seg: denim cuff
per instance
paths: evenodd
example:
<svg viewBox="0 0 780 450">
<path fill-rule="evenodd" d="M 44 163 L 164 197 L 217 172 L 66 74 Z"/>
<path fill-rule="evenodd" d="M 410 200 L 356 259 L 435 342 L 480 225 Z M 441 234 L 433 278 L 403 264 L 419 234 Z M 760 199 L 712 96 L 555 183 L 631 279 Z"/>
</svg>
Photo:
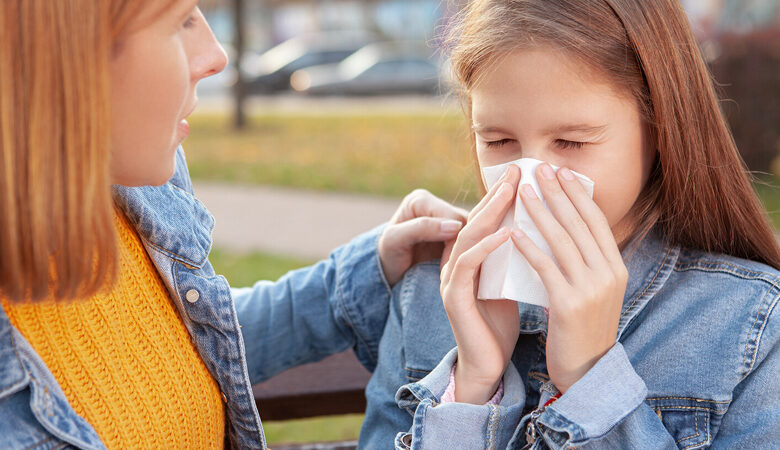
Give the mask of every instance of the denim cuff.
<svg viewBox="0 0 780 450">
<path fill-rule="evenodd" d="M 398 406 L 414 415 L 412 429 L 407 433 L 398 435 L 396 439 L 396 448 L 420 449 L 425 448 L 504 448 L 520 420 L 525 400 L 525 388 L 519 374 L 511 363 L 507 369 L 503 378 L 505 389 L 504 395 L 499 405 L 490 404 L 478 405 L 454 402 L 441 404 L 441 398 L 449 383 L 450 370 L 457 359 L 457 347 L 448 353 L 431 373 L 418 382 L 402 386 L 395 395 Z"/>
<path fill-rule="evenodd" d="M 573 385 L 556 401 L 541 412 L 536 423 L 547 440 L 562 447 L 569 444 L 578 445 L 605 435 L 642 404 L 648 392 L 645 383 L 634 370 L 621 343 L 616 343 L 582 378 Z"/>
<path fill-rule="evenodd" d="M 330 257 L 335 261 L 336 273 L 337 297 L 338 304 L 335 309 L 337 317 L 353 330 L 356 337 L 355 352 L 362 365 L 372 373 L 376 366 L 379 342 L 389 313 L 389 303 L 392 292 L 381 267 L 378 249 L 378 240 L 386 226 L 382 225 L 355 238 L 349 243 L 335 250 Z"/>
</svg>

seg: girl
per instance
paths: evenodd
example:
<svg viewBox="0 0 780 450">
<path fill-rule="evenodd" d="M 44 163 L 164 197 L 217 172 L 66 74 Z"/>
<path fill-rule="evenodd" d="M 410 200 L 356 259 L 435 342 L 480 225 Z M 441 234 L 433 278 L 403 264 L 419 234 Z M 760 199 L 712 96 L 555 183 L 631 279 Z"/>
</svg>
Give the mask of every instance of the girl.
<svg viewBox="0 0 780 450">
<path fill-rule="evenodd" d="M 0 438 L 2 448 L 219 448 L 224 446 L 262 448 L 266 446 L 250 386 L 282 370 L 352 347 L 369 369 L 375 364 L 377 342 L 388 310 L 389 285 L 397 281 L 413 261 L 427 256 L 413 249 L 425 241 L 428 254 L 439 241 L 456 236 L 463 213 L 420 190 L 407 197 L 388 227 L 362 235 L 317 265 L 288 274 L 275 283 L 260 282 L 251 288 L 231 290 L 224 278 L 215 275 L 208 261 L 214 219 L 194 197 L 180 143 L 190 130 L 185 119 L 196 105 L 195 84 L 224 68 L 227 59 L 193 0 L 3 0 L 0 4 L 0 264 Z"/>
<path fill-rule="evenodd" d="M 678 0 L 473 0 L 462 13 L 452 39 L 452 64 L 464 92 L 480 168 L 527 157 L 547 161 L 534 173 L 549 209 L 529 185 L 518 186 L 519 170 L 512 166 L 472 212 L 441 272 L 432 264 L 417 266 L 397 286 L 380 348 L 379 364 L 367 389 L 369 408 L 360 443 L 368 449 L 395 438 L 396 448 L 749 448 L 776 448 L 780 439 L 780 311 L 780 251 L 718 106 L 711 80 Z M 549 297 L 550 309 L 506 300 L 478 301 L 476 296 L 480 263 L 509 238 L 540 276 Z M 509 207 L 521 201 L 553 251 L 554 261 L 518 229 L 498 229 Z M 586 174 L 596 184 L 592 200 L 570 171 Z"/>
</svg>

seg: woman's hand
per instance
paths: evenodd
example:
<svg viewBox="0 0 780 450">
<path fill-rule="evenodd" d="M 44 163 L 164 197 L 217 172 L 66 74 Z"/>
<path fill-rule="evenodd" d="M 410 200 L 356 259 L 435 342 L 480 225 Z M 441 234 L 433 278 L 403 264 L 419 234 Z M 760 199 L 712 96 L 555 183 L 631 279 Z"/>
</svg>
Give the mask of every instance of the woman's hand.
<svg viewBox="0 0 780 450">
<path fill-rule="evenodd" d="M 393 286 L 413 264 L 442 257 L 444 250 L 451 246 L 466 220 L 467 212 L 444 201 L 424 189 L 417 189 L 405 197 L 398 209 L 381 235 L 378 246 L 381 265 L 388 282 Z"/>
<path fill-rule="evenodd" d="M 618 324 L 628 276 L 620 251 L 605 216 L 569 170 L 562 168 L 555 174 L 549 165 L 543 164 L 537 168 L 537 179 L 549 210 L 544 205 L 530 186 L 524 185 L 519 188 L 521 198 L 529 214 L 551 249 L 560 267 L 519 230 L 512 230 L 512 240 L 541 278 L 547 290 L 550 304 L 546 350 L 547 366 L 551 381 L 563 393 L 584 375 L 616 342 Z"/>
<path fill-rule="evenodd" d="M 482 301 L 476 299 L 479 270 L 485 258 L 509 238 L 509 230 L 505 228 L 496 231 L 513 203 L 521 171 L 515 166 L 510 166 L 506 174 L 486 195 L 470 214 L 467 224 L 460 233 L 454 245 L 449 259 L 442 269 L 441 292 L 444 304 L 458 347 L 458 358 L 455 374 L 455 399 L 459 402 L 483 404 L 493 395 L 509 362 L 519 334 L 518 308 L 516 302 L 509 300 L 496 300 Z"/>
</svg>

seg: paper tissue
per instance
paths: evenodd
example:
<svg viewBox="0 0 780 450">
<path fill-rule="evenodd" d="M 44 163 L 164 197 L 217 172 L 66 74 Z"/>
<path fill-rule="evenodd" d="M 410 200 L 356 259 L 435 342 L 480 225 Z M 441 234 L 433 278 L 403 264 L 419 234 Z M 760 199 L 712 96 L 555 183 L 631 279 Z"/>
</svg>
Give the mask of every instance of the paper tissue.
<svg viewBox="0 0 780 450">
<path fill-rule="evenodd" d="M 516 249 L 511 238 L 490 254 L 482 264 L 477 298 L 485 300 L 494 299 L 509 299 L 545 307 L 549 307 L 548 294 L 537 272 L 530 266 L 520 251 Z M 517 165 L 521 170 L 521 178 L 519 186 L 529 184 L 533 187 L 540 199 L 544 200 L 536 178 L 536 167 L 544 161 L 530 158 L 522 158 L 508 163 L 483 168 L 482 173 L 488 189 L 496 183 L 511 165 Z M 516 195 L 514 205 L 510 208 L 501 226 L 511 228 L 516 227 L 523 231 L 539 248 L 555 260 L 551 250 L 526 210 L 520 198 Z M 594 182 L 585 176 L 572 171 L 592 199 Z M 557 166 L 550 165 L 554 171 L 559 170 Z"/>
</svg>

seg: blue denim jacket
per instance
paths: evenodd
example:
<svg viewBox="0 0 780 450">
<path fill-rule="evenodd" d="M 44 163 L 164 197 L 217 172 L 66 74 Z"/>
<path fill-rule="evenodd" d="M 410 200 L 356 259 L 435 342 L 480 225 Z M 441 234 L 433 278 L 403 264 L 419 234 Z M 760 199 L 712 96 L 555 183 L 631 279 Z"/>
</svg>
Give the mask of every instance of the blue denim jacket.
<svg viewBox="0 0 780 450">
<path fill-rule="evenodd" d="M 114 197 L 138 232 L 147 251 L 165 283 L 200 355 L 224 394 L 228 445 L 241 448 L 265 448 L 265 441 L 251 386 L 291 366 L 316 360 L 353 346 L 360 361 L 370 370 L 375 366 L 378 341 L 387 317 L 390 290 L 381 272 L 376 243 L 381 229 L 362 235 L 314 266 L 289 273 L 276 282 L 259 282 L 250 288 L 231 289 L 224 277 L 215 274 L 208 260 L 214 219 L 194 196 L 182 150 L 178 148 L 176 173 L 165 186 L 135 188 L 115 187 Z M 0 449 L 51 449 L 72 446 L 88 449 L 105 448 L 94 429 L 71 408 L 53 375 L 0 308 Z M 200 294 L 195 302 L 184 300 L 191 289 Z"/>
<path fill-rule="evenodd" d="M 499 406 L 440 402 L 452 366 L 457 356 L 454 339 L 439 294 L 439 267 L 434 262 L 416 266 L 394 288 L 388 321 L 381 339 L 378 365 L 367 388 L 368 410 L 359 441 L 362 448 L 388 448 L 387 442 L 393 438 L 397 449 L 612 448 L 618 449 L 709 448 L 776 449 L 780 447 L 780 315 L 780 273 L 769 266 L 728 256 L 666 246 L 656 234 L 650 234 L 631 255 L 626 249 L 623 254 L 629 275 L 615 346 L 556 402 L 545 408 L 540 407 L 557 391 L 549 381 L 545 357 L 546 317 L 541 307 L 519 303 L 521 333 L 504 379 L 505 394 Z"/>
</svg>

